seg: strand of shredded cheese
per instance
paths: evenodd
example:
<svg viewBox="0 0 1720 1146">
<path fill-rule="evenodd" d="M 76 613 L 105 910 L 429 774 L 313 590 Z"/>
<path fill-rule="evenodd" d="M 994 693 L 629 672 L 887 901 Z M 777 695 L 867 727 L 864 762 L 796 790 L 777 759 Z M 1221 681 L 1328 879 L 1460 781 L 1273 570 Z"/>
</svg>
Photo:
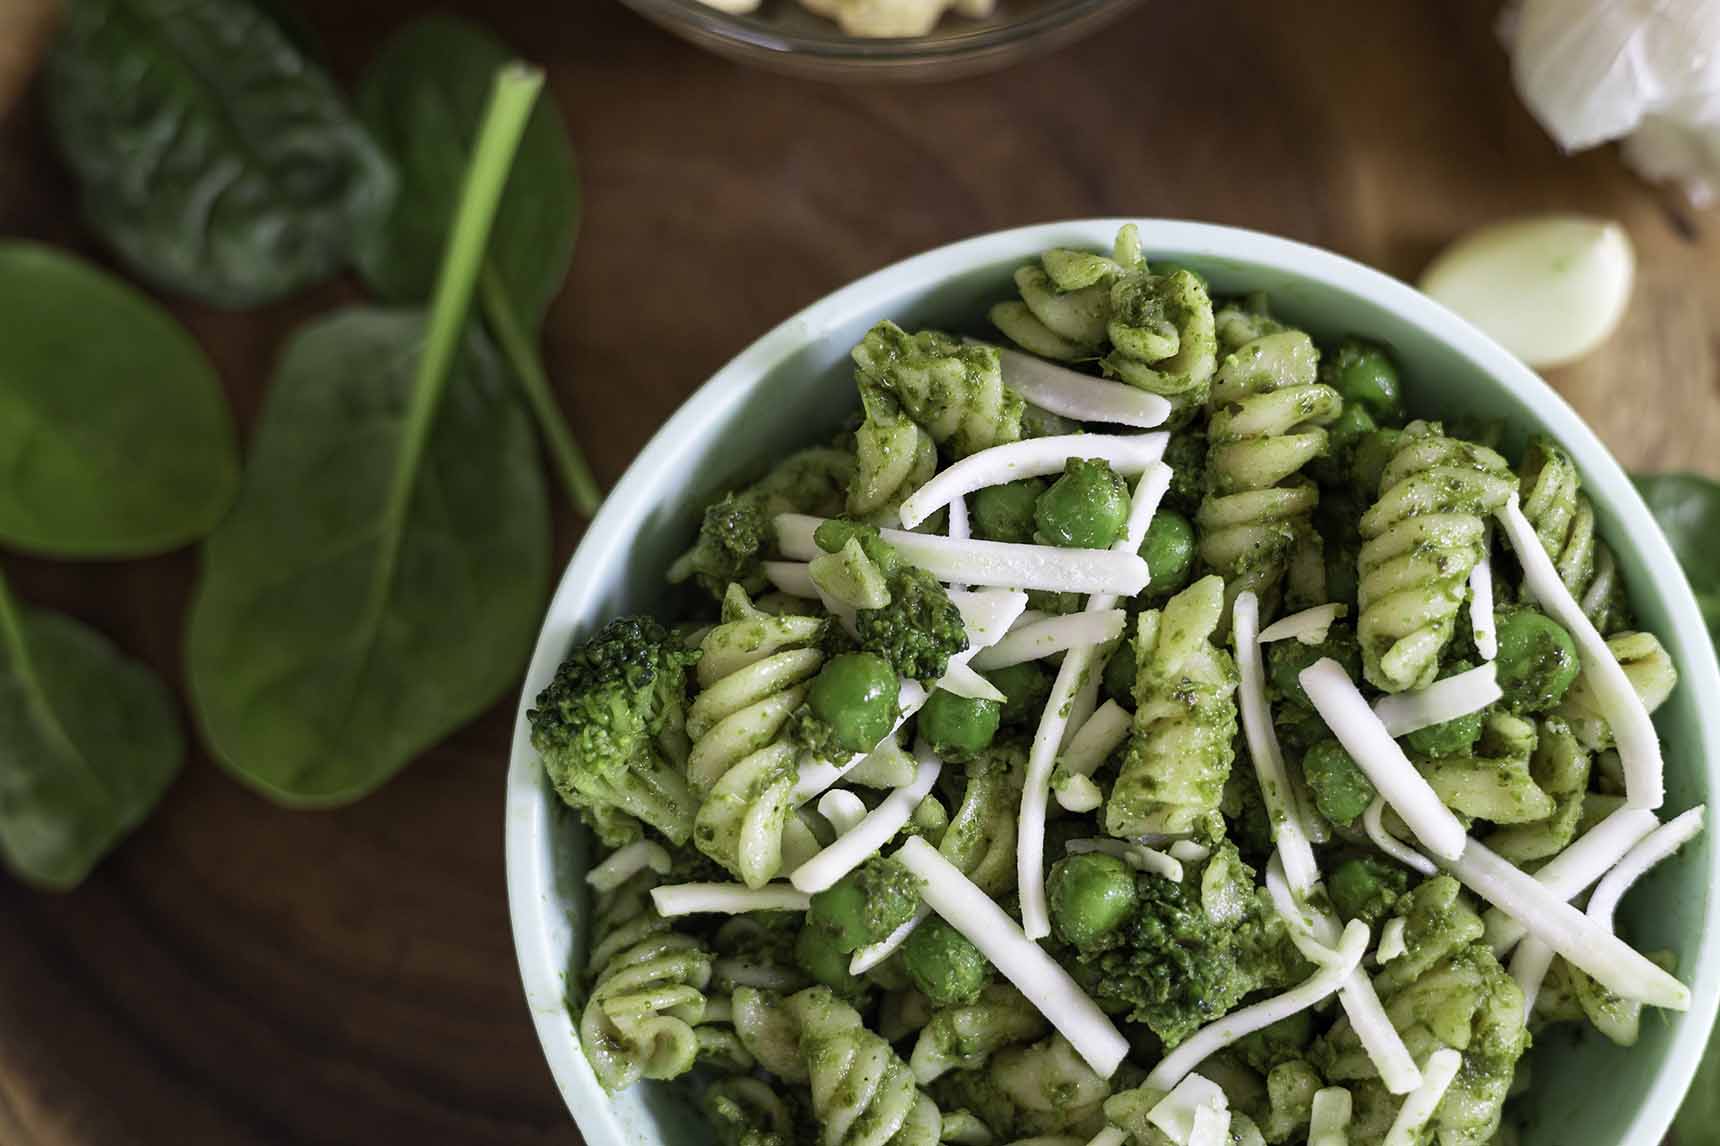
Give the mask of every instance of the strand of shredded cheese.
<svg viewBox="0 0 1720 1146">
<path fill-rule="evenodd" d="M 1105 460 L 1119 474 L 1135 476 L 1160 461 L 1170 436 L 1163 432 L 1133 435 L 1088 434 L 1082 433 L 1024 439 L 980 450 L 945 467 L 903 501 L 899 513 L 903 528 L 912 529 L 949 503 L 986 488 L 1028 478 L 1045 477 L 1062 473 L 1072 458 Z"/>
<path fill-rule="evenodd" d="M 1084 422 L 1100 422 L 1145 429 L 1163 425 L 1173 408 L 1167 399 L 1127 384 L 1092 377 L 1011 349 L 996 347 L 1006 384 L 1029 402 L 1054 414 Z"/>
<path fill-rule="evenodd" d="M 810 895 L 787 884 L 768 884 L 759 888 L 750 888 L 742 884 L 704 883 L 689 883 L 654 887 L 650 893 L 658 913 L 665 917 L 702 913 L 737 914 L 767 910 L 804 911 L 810 907 Z"/>
<path fill-rule="evenodd" d="M 916 747 L 916 756 L 919 762 L 914 778 L 909 784 L 891 792 L 857 824 L 790 874 L 789 881 L 796 888 L 809 894 L 824 891 L 885 846 L 911 818 L 915 809 L 930 791 L 942 769 L 941 761 L 923 744 Z"/>
</svg>

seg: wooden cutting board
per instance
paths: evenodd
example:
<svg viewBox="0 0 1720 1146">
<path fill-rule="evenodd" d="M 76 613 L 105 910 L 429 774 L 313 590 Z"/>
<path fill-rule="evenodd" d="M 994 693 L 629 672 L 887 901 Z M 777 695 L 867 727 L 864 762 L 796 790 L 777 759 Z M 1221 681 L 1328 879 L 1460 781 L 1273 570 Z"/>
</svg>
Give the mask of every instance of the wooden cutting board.
<svg viewBox="0 0 1720 1146">
<path fill-rule="evenodd" d="M 1551 378 L 1631 468 L 1692 468 L 1720 477 L 1720 224 L 1635 181 L 1610 150 L 1563 159 L 1513 97 L 1490 5 L 1147 3 L 1092 41 L 1001 74 L 934 87 L 825 86 L 747 70 L 679 43 L 612 2 L 456 2 L 543 63 L 581 151 L 587 214 L 570 284 L 548 321 L 548 357 L 564 403 L 602 478 L 612 482 L 651 433 L 702 380 L 761 331 L 832 288 L 898 258 L 977 231 L 1083 214 L 1177 216 L 1249 226 L 1332 248 L 1407 278 L 1462 230 L 1517 213 L 1571 209 L 1625 220 L 1641 258 L 1640 282 L 1624 329 L 1596 356 Z M 281 812 L 239 788 L 199 754 L 153 819 L 74 895 L 33 895 L 0 876 L 0 1143 L 58 1146 L 122 1143 L 572 1143 L 578 1138 L 543 1065 L 517 984 L 503 890 L 500 808 L 509 715 L 498 710 L 461 732 L 366 802 L 334 813 Z M 0 228 L 93 250 L 75 218 L 73 189 L 40 132 L 40 101 L 24 82 L 52 0 L 0 0 Z M 177 680 L 180 618 L 196 563 L 186 553 L 116 566 L 3 559 L 24 598 L 79 614 Z M 339 284 L 246 315 L 175 305 L 214 356 L 243 422 L 253 418 L 275 351 L 293 325 L 356 292 Z M 383 35 L 419 5 L 399 0 L 301 0 L 337 72 L 349 80 Z M 564 515 L 557 537 L 565 557 L 579 533 Z"/>
</svg>

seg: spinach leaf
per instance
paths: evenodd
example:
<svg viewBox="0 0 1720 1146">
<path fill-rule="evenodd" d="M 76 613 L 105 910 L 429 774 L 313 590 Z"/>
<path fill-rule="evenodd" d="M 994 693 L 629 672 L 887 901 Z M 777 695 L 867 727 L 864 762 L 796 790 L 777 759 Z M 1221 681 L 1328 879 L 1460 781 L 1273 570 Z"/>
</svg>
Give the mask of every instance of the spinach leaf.
<svg viewBox="0 0 1720 1146">
<path fill-rule="evenodd" d="M 1634 475 L 1637 486 L 1668 539 L 1693 588 L 1712 638 L 1720 645 L 1720 484 L 1696 474 Z"/>
<path fill-rule="evenodd" d="M 547 592 L 550 564 L 547 496 L 530 425 L 487 345 L 465 327 L 483 251 L 511 156 L 542 77 L 511 66 L 502 72 L 470 167 L 429 316 L 359 308 L 319 321 L 290 341 L 269 390 L 238 504 L 204 548 L 204 567 L 188 620 L 188 674 L 194 706 L 214 755 L 240 778 L 283 804 L 318 807 L 356 799 L 384 782 L 417 754 L 487 707 L 516 681 L 532 643 Z"/>
<path fill-rule="evenodd" d="M 357 265 L 374 290 L 388 300 L 417 302 L 427 298 L 433 284 L 435 251 L 449 221 L 462 172 L 479 125 L 490 76 L 510 56 L 505 46 L 483 29 L 452 16 L 432 15 L 407 24 L 386 43 L 359 83 L 357 103 L 366 125 L 399 165 L 400 191 L 386 224 L 360 237 Z M 556 402 L 537 345 L 536 330 L 565 277 L 579 221 L 580 194 L 571 141 L 552 101 L 542 101 L 533 114 L 511 173 L 480 282 L 479 301 L 491 331 L 531 405 L 572 504 L 587 517 L 596 511 L 601 491 Z"/>
<path fill-rule="evenodd" d="M 72 0 L 47 74 L 48 109 L 59 147 L 81 180 L 83 206 L 92 225 L 138 275 L 153 283 L 223 307 L 263 303 L 330 276 L 345 266 L 356 238 L 378 226 L 389 208 L 395 183 L 390 164 L 343 103 L 333 84 L 270 19 L 244 0 Z"/>
<path fill-rule="evenodd" d="M 0 242 L 0 406 L 0 541 L 41 553 L 79 557 L 121 557 L 161 552 L 198 539 L 213 529 L 237 491 L 239 468 L 233 426 L 213 368 L 194 340 L 162 308 L 124 283 L 76 257 L 34 243 Z"/>
<path fill-rule="evenodd" d="M 126 657 L 99 633 L 65 615 L 22 608 L 0 579 L 0 859 L 25 881 L 48 889 L 68 889 L 80 883 L 98 861 L 149 814 L 182 765 L 185 745 L 170 693 L 151 669 Z"/>
</svg>

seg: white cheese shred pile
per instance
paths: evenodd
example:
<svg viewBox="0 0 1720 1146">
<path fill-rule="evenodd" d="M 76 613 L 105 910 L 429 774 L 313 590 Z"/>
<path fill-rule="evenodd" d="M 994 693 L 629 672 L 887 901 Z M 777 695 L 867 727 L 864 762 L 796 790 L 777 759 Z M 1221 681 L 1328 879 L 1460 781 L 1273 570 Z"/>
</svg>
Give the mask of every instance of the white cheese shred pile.
<svg viewBox="0 0 1720 1146">
<path fill-rule="evenodd" d="M 1239 705 L 1246 741 L 1260 784 L 1278 854 L 1282 856 L 1286 877 L 1297 895 L 1304 898 L 1320 877 L 1297 793 L 1290 780 L 1273 724 L 1264 685 L 1264 672 L 1259 643 L 1257 596 L 1250 590 L 1239 593 L 1233 606 L 1232 629 L 1239 676 Z"/>
<path fill-rule="evenodd" d="M 1468 582 L 1470 591 L 1469 614 L 1474 641 L 1478 652 L 1485 661 L 1494 661 L 1498 650 L 1490 551 L 1490 541 L 1484 544 L 1482 557 L 1472 569 Z"/>
<path fill-rule="evenodd" d="M 1578 647 L 1584 672 L 1588 676 L 1601 712 L 1610 725 L 1624 769 L 1627 801 L 1632 808 L 1656 809 L 1664 802 L 1664 765 L 1657 733 L 1640 697 L 1597 629 L 1564 584 L 1514 494 L 1497 515 L 1522 568 L 1526 586 L 1543 608 L 1571 634 Z"/>
<path fill-rule="evenodd" d="M 1014 481 L 1061 474 L 1072 458 L 1101 459 L 1125 477 L 1138 475 L 1161 459 L 1169 440 L 1168 433 L 1118 435 L 1078 433 L 1025 439 L 980 450 L 944 468 L 902 502 L 899 513 L 903 528 L 913 529 L 940 509 L 969 494 Z"/>
<path fill-rule="evenodd" d="M 1147 564 L 1136 552 L 1072 549 L 1041 545 L 952 538 L 885 529 L 880 534 L 904 559 L 945 582 L 1051 592 L 1104 593 L 1132 596 L 1147 586 Z M 826 519 L 798 514 L 781 514 L 774 520 L 779 546 L 786 557 L 807 562 L 823 555 L 813 536 Z"/>
<path fill-rule="evenodd" d="M 611 891 L 620 886 L 637 873 L 648 868 L 660 875 L 668 875 L 673 862 L 667 850 L 655 842 L 641 839 L 620 848 L 587 873 L 586 883 L 599 893 Z"/>
<path fill-rule="evenodd" d="M 998 347 L 997 351 L 1005 384 L 1032 404 L 1052 413 L 1079 421 L 1107 423 L 1141 429 L 1149 429 L 1163 425 L 1173 408 L 1167 399 L 1127 384 L 1095 378 L 1014 350 Z"/>
<path fill-rule="evenodd" d="M 1641 809 L 1619 808 L 1545 863 L 1534 875 L 1534 879 L 1560 900 L 1569 901 L 1596 882 L 1641 840 L 1658 827 L 1658 820 L 1652 813 Z M 1525 934 L 1524 927 L 1500 908 L 1494 906 L 1484 914 L 1485 937 L 1497 957 L 1502 958 Z"/>
<path fill-rule="evenodd" d="M 922 744 L 916 748 L 917 770 L 911 783 L 891 792 L 857 824 L 790 874 L 789 881 L 794 887 L 810 895 L 827 889 L 886 845 L 911 818 L 916 807 L 929 793 L 942 769 L 942 763 Z"/>
<path fill-rule="evenodd" d="M 1029 939 L 1002 908 L 921 837 L 910 837 L 895 854 L 895 858 L 923 881 L 922 895 L 928 906 L 969 940 L 1039 1010 L 1101 1078 L 1110 1078 L 1129 1052 L 1128 1042 L 1101 1009 L 1081 990 L 1062 967 L 1036 943 Z"/>
<path fill-rule="evenodd" d="M 1682 1011 L 1690 1007 L 1690 992 L 1682 983 L 1617 938 L 1613 933 L 1570 905 L 1554 891 L 1472 839 L 1459 857 L 1441 863 L 1474 893 L 1514 917 L 1528 932 L 1615 994 L 1653 1006 Z"/>
<path fill-rule="evenodd" d="M 1331 625 L 1347 614 L 1347 606 L 1337 603 L 1316 606 L 1281 618 L 1265 628 L 1259 634 L 1258 641 L 1264 644 L 1292 638 L 1308 646 L 1318 645 L 1326 639 Z"/>
<path fill-rule="evenodd" d="M 1071 728 L 1081 726 L 1095 710 L 1101 667 L 1097 659 L 1098 645 L 1069 649 L 1062 661 L 1033 739 L 1026 770 L 1018 818 L 1017 881 L 1024 931 L 1033 941 L 1050 936 L 1050 923 L 1044 880 L 1044 834 L 1053 768 Z M 1172 471 L 1161 462 L 1149 468 L 1136 485 L 1122 537 L 1111 547 L 1110 556 L 1136 555 L 1152 518 L 1169 486 Z M 1105 612 L 1118 606 L 1117 595 L 1097 590 L 1085 605 L 1088 612 Z"/>
<path fill-rule="evenodd" d="M 1382 1142 L 1382 1146 L 1415 1146 L 1422 1141 L 1423 1132 L 1462 1066 L 1462 1054 L 1448 1047 L 1443 1047 L 1431 1053 L 1422 1068 L 1423 1083 L 1404 1100 L 1392 1125 Z"/>
<path fill-rule="evenodd" d="M 1384 697 L 1375 703 L 1373 710 L 1392 737 L 1400 737 L 1415 731 L 1480 711 L 1502 698 L 1503 693 L 1497 681 L 1497 666 L 1490 661 L 1480 666 L 1437 681 L 1425 688 Z"/>
<path fill-rule="evenodd" d="M 978 652 L 970 662 L 975 669 L 989 671 L 1046 658 L 1082 645 L 1093 645 L 1116 639 L 1121 634 L 1126 618 L 1125 611 L 1120 608 L 1100 611 L 1087 611 L 1051 617 L 1013 629 L 997 643 Z"/>
<path fill-rule="evenodd" d="M 1164 1057 L 1146 1078 L 1145 1085 L 1167 1091 L 1207 1058 L 1244 1037 L 1311 1007 L 1335 993 L 1360 965 L 1370 938 L 1369 928 L 1359 920 L 1352 920 L 1343 931 L 1338 947 L 1331 952 L 1332 961 L 1320 966 L 1311 977 L 1295 988 L 1227 1015 L 1200 1029 Z"/>
<path fill-rule="evenodd" d="M 810 895 L 787 884 L 778 883 L 752 889 L 742 884 L 689 883 L 654 887 L 650 893 L 658 913 L 665 917 L 693 914 L 741 914 L 764 910 L 805 911 L 810 907 Z"/>
<path fill-rule="evenodd" d="M 1463 852 L 1466 838 L 1464 827 L 1440 799 L 1425 778 L 1413 766 L 1342 667 L 1332 658 L 1324 658 L 1300 672 L 1299 679 L 1312 704 L 1348 753 L 1425 847 L 1442 859 L 1455 859 Z"/>
</svg>

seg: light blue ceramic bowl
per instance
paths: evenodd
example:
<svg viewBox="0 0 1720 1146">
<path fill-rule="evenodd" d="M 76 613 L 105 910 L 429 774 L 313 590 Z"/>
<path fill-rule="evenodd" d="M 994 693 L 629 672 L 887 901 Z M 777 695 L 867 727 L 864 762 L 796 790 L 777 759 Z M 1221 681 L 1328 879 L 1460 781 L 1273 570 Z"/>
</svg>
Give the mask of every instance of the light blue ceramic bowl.
<svg viewBox="0 0 1720 1146">
<path fill-rule="evenodd" d="M 552 1073 L 589 1146 L 704 1146 L 709 1136 L 696 1111 L 674 1085 L 644 1084 L 613 1099 L 603 1093 L 584 1059 L 565 1002 L 566 978 L 583 952 L 588 839 L 548 788 L 528 740 L 524 712 L 572 643 L 615 614 L 652 608 L 661 598 L 663 570 L 692 539 L 703 505 L 733 481 L 761 472 L 770 459 L 820 438 L 856 406 L 847 352 L 876 320 L 981 331 L 988 304 L 1012 296 L 1011 272 L 1051 246 L 1107 250 L 1122 220 L 1087 220 L 1015 229 L 965 240 L 890 266 L 826 297 L 763 336 L 706 383 L 655 436 L 610 495 L 563 577 L 549 609 L 523 691 L 508 780 L 506 840 L 510 909 L 526 995 Z M 1618 553 L 1641 624 L 1661 636 L 1679 667 L 1682 682 L 1655 718 L 1666 743 L 1668 814 L 1711 799 L 1720 765 L 1720 723 L 1703 716 L 1720 710 L 1720 676 L 1701 616 L 1671 550 L 1620 466 L 1568 405 L 1523 365 L 1465 321 L 1396 280 L 1326 251 L 1245 230 L 1161 220 L 1140 224 L 1148 255 L 1195 267 L 1222 293 L 1266 290 L 1276 313 L 1324 338 L 1355 333 L 1388 343 L 1401 364 L 1414 412 L 1434 417 L 1460 414 L 1504 418 L 1512 429 L 1506 447 L 1514 457 L 1531 431 L 1546 430 L 1566 445 L 1583 474 L 1607 539 Z M 1534 1052 L 1522 1146 L 1654 1146 L 1660 1141 L 1697 1067 L 1720 997 L 1720 933 L 1709 903 L 1720 855 L 1706 836 L 1645 880 L 1626 900 L 1620 924 L 1642 949 L 1671 949 L 1695 999 L 1688 1015 L 1647 1015 L 1639 1045 L 1622 1051 L 1598 1036 L 1551 1035 Z"/>
</svg>

